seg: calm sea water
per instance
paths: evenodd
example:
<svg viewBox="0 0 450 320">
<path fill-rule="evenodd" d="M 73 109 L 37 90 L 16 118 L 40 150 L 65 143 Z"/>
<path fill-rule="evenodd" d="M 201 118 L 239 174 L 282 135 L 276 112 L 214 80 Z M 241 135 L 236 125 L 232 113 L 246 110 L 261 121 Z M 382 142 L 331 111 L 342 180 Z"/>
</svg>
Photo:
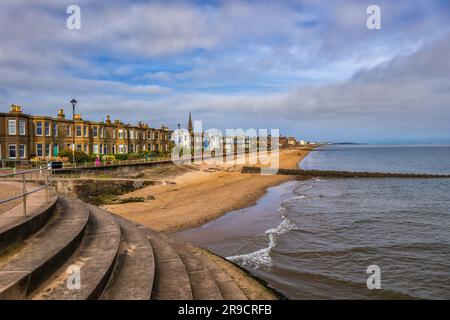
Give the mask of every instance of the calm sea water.
<svg viewBox="0 0 450 320">
<path fill-rule="evenodd" d="M 255 206 L 232 212 L 199 228 L 181 233 L 177 236 L 224 256 L 248 269 L 291 299 L 317 298 L 321 299 L 378 298 L 394 299 L 409 298 L 432 299 L 450 299 L 450 179 L 375 179 L 314 179 L 303 181 L 292 181 L 269 189 L 267 194 Z M 450 146 L 327 146 L 311 153 L 301 164 L 301 168 L 363 171 L 436 173 L 450 174 Z M 368 290 L 366 284 L 367 276 L 366 270 L 369 265 L 378 265 L 381 270 L 381 290 Z"/>
</svg>

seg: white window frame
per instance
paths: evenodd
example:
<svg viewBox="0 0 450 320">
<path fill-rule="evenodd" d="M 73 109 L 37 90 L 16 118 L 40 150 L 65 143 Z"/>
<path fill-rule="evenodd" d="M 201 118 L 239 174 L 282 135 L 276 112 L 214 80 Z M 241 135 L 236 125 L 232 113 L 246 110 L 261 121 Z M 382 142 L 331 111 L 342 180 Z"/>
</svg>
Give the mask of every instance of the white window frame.
<svg viewBox="0 0 450 320">
<path fill-rule="evenodd" d="M 35 132 L 36 136 L 43 136 L 44 130 L 43 131 L 42 121 L 38 121 L 34 123 L 36 124 Z M 41 132 L 39 135 L 38 131 L 38 129 L 39 127 Z"/>
<path fill-rule="evenodd" d="M 24 119 L 19 119 L 19 135 L 23 136 L 26 135 L 26 120 Z M 23 132 L 22 130 L 23 128 Z"/>
<path fill-rule="evenodd" d="M 44 151 L 45 157 L 51 157 L 52 145 L 51 143 L 45 143 L 44 147 Z M 48 152 L 46 151 L 48 150 Z M 48 149 L 47 148 L 48 146 Z"/>
<path fill-rule="evenodd" d="M 44 151 L 44 149 L 42 148 L 44 148 L 42 143 L 38 143 L 37 145 L 36 143 L 36 156 L 39 157 L 43 157 Z M 39 156 L 39 147 L 37 146 L 41 146 L 40 147 L 41 154 Z"/>
<path fill-rule="evenodd" d="M 58 124 L 54 124 L 53 127 L 53 135 L 54 137 L 58 137 Z"/>
<path fill-rule="evenodd" d="M 17 120 L 15 119 L 8 119 L 8 133 L 10 136 L 17 135 Z"/>
<path fill-rule="evenodd" d="M 48 137 L 51 136 L 51 123 L 50 121 L 45 121 L 44 124 L 45 137 L 46 136 Z"/>
<path fill-rule="evenodd" d="M 11 159 L 17 159 L 17 144 L 8 144 L 8 158 Z M 15 155 L 15 157 L 11 157 L 11 149 L 12 145 L 14 147 Z"/>
<path fill-rule="evenodd" d="M 20 144 L 19 147 L 19 158 L 22 159 L 26 159 L 26 144 Z M 23 157 L 21 153 L 21 150 L 22 152 L 21 147 L 23 147 Z"/>
</svg>

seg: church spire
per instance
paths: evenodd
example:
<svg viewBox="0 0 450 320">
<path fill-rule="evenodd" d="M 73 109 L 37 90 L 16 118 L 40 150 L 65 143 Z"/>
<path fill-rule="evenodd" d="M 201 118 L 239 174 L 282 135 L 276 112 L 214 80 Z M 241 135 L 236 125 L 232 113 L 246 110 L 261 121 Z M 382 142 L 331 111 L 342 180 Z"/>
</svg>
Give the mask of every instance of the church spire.
<svg viewBox="0 0 450 320">
<path fill-rule="evenodd" d="M 191 134 L 193 132 L 193 128 L 192 121 L 191 112 L 189 112 L 188 128 L 188 130 Z"/>
</svg>

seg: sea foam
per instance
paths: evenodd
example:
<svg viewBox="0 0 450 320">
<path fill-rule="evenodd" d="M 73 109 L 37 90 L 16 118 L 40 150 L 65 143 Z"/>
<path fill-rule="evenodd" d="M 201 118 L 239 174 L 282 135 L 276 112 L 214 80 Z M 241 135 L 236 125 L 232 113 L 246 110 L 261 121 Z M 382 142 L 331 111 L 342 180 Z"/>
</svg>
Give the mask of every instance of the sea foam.
<svg viewBox="0 0 450 320">
<path fill-rule="evenodd" d="M 271 250 L 277 245 L 278 240 L 279 236 L 291 230 L 296 228 L 296 225 L 290 221 L 287 217 L 283 215 L 285 211 L 286 210 L 283 206 L 278 210 L 282 215 L 282 220 L 280 224 L 275 228 L 269 229 L 265 232 L 269 239 L 269 243 L 268 247 L 261 249 L 251 253 L 246 254 L 227 257 L 227 259 L 240 265 L 246 267 L 255 267 L 253 268 L 265 267 L 269 269 L 273 266 L 273 262 L 270 255 Z"/>
</svg>

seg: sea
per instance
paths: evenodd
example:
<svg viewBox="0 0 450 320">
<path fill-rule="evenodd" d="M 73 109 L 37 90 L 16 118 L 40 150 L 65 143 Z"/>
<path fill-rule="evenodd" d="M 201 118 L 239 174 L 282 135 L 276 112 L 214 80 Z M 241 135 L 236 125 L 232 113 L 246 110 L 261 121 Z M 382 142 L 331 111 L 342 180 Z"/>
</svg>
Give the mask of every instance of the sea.
<svg viewBox="0 0 450 320">
<path fill-rule="evenodd" d="M 330 179 L 314 178 L 301 181 L 290 181 L 268 189 L 266 194 L 254 206 L 230 212 L 198 228 L 179 233 L 175 236 L 216 253 L 243 267 L 290 299 L 450 299 L 450 179 L 441 178 L 425 179 L 401 178 L 352 178 Z M 298 166 L 304 169 L 443 174 L 450 174 L 450 145 L 329 145 L 320 147 L 310 153 Z"/>
</svg>

